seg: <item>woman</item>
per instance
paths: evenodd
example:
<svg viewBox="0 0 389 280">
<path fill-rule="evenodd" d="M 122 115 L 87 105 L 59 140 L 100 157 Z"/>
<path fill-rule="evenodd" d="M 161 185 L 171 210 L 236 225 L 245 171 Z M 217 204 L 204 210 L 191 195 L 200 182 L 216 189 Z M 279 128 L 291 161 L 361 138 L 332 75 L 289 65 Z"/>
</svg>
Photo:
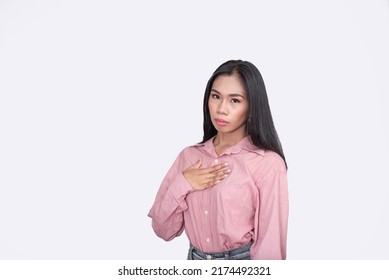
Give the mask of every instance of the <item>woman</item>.
<svg viewBox="0 0 389 280">
<path fill-rule="evenodd" d="M 218 67 L 209 80 L 205 90 L 203 111 L 204 115 L 204 135 L 201 143 L 185 148 L 179 155 L 163 180 L 149 215 L 152 219 L 152 227 L 157 235 L 167 241 L 179 236 L 185 230 L 190 242 L 188 259 L 285 259 L 288 215 L 287 169 L 284 155 L 273 122 L 263 79 L 257 68 L 250 62 L 238 60 L 230 60 Z"/>
</svg>

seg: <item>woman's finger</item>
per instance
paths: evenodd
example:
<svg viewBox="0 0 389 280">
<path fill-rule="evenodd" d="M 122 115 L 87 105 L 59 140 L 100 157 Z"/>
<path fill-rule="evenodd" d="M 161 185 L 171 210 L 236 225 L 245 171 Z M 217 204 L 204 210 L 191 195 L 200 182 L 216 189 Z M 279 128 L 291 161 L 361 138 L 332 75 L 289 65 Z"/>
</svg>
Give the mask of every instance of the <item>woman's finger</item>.
<svg viewBox="0 0 389 280">
<path fill-rule="evenodd" d="M 201 170 L 201 174 L 206 174 L 213 173 L 219 171 L 223 169 L 227 169 L 227 168 L 229 164 L 227 163 L 220 163 L 209 167 L 200 169 Z"/>
</svg>

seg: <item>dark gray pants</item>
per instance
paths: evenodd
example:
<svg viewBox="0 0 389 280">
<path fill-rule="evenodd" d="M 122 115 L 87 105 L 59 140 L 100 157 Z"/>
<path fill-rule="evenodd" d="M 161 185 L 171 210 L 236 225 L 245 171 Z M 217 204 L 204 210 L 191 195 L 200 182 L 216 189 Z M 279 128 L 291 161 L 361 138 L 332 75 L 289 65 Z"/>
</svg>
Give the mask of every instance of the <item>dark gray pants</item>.
<svg viewBox="0 0 389 280">
<path fill-rule="evenodd" d="M 243 246 L 232 250 L 223 252 L 215 253 L 206 253 L 201 251 L 197 249 L 192 246 L 190 246 L 187 259 L 190 260 L 249 260 L 251 259 L 250 254 L 250 249 L 252 245 L 252 243 Z"/>
</svg>

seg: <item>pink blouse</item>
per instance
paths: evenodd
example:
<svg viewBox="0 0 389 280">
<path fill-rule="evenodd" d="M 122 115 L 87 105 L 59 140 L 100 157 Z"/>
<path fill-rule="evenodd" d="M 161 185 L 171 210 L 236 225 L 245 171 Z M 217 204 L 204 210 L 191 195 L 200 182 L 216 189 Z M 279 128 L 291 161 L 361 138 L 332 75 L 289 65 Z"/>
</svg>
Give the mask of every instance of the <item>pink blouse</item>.
<svg viewBox="0 0 389 280">
<path fill-rule="evenodd" d="M 250 253 L 252 259 L 286 259 L 286 250 L 288 215 L 288 195 L 286 167 L 282 158 L 276 153 L 259 149 L 252 144 L 249 137 L 245 137 L 236 145 L 227 149 L 220 155 L 216 154 L 213 143 L 213 138 L 204 143 L 185 148 L 179 155 L 165 177 L 156 196 L 155 202 L 147 215 L 152 218 L 152 227 L 157 235 L 167 241 L 179 236 L 185 230 L 191 244 L 204 252 L 220 252 L 234 249 L 253 241 Z M 203 161 L 201 168 L 208 167 L 220 162 L 228 162 L 231 173 L 218 184 L 213 187 L 200 191 L 194 191 L 181 172 L 197 162 L 200 157 Z"/>
</svg>

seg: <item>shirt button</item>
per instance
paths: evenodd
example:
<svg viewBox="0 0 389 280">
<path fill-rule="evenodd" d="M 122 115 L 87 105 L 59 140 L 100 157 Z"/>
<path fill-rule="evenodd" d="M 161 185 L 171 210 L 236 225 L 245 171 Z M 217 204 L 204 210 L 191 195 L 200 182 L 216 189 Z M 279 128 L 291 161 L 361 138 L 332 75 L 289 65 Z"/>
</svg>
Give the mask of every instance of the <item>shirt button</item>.
<svg viewBox="0 0 389 280">
<path fill-rule="evenodd" d="M 206 209 L 204 212 L 205 215 L 208 215 L 208 211 Z"/>
<path fill-rule="evenodd" d="M 218 163 L 218 159 L 215 159 L 215 163 Z"/>
<path fill-rule="evenodd" d="M 209 243 L 210 241 L 210 239 L 208 238 L 206 238 L 206 242 Z"/>
</svg>

